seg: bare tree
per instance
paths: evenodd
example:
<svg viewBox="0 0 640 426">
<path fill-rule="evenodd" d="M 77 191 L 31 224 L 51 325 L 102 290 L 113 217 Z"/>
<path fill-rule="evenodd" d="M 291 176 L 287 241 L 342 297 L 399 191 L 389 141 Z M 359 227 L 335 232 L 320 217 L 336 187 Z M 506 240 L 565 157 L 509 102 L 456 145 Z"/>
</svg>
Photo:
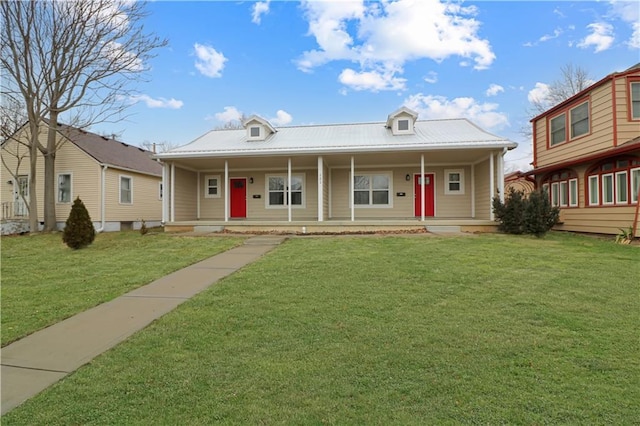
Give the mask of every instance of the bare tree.
<svg viewBox="0 0 640 426">
<path fill-rule="evenodd" d="M 243 112 L 238 119 L 232 120 L 229 121 L 221 125 L 215 127 L 215 130 L 230 130 L 243 129 L 245 125 L 243 125 L 247 118 L 245 114 Z"/>
<path fill-rule="evenodd" d="M 552 107 L 562 102 L 585 89 L 595 82 L 589 76 L 588 71 L 578 66 L 569 63 L 560 68 L 560 78 L 548 85 L 548 90 L 545 96 L 540 99 L 532 99 L 533 112 L 535 115 L 543 113 Z"/>
<path fill-rule="evenodd" d="M 166 152 L 172 150 L 180 145 L 173 143 L 167 141 L 157 142 L 153 142 L 146 140 L 141 144 L 141 147 L 147 150 L 155 153 Z"/>
<path fill-rule="evenodd" d="M 142 21 L 147 15 L 142 2 L 123 0 L 94 0 L 88 1 L 21 2 L 17 1 L 1 1 L 2 20 L 0 65 L 10 81 L 2 92 L 20 94 L 24 100 L 31 129 L 31 148 L 36 147 L 44 157 L 44 209 L 45 231 L 54 230 L 56 225 L 55 204 L 55 156 L 59 147 L 58 122 L 62 118 L 75 127 L 85 128 L 94 123 L 120 120 L 134 93 L 130 83 L 144 79 L 145 65 L 158 47 L 166 45 L 167 41 L 144 32 Z M 48 126 L 47 143 L 41 143 L 37 137 L 37 129 L 45 119 Z M 33 175 L 30 182 L 36 183 Z"/>
</svg>

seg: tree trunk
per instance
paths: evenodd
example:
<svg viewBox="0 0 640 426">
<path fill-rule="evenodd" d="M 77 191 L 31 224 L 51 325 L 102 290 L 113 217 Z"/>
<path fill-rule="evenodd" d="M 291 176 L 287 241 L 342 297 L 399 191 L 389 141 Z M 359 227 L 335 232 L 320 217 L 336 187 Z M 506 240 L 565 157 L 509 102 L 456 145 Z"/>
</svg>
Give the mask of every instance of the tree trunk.
<svg viewBox="0 0 640 426">
<path fill-rule="evenodd" d="M 29 192 L 29 201 L 28 205 L 29 217 L 29 225 L 30 233 L 35 233 L 39 232 L 38 208 L 37 205 L 36 182 L 38 150 L 38 144 L 32 142 L 29 149 L 30 171 L 28 180 Z M 37 139 L 38 132 L 35 133 Z"/>
<path fill-rule="evenodd" d="M 56 148 L 57 126 L 57 113 L 51 112 L 49 119 L 49 125 L 47 135 L 47 144 L 46 149 L 43 153 L 44 159 L 44 232 L 52 232 L 57 230 L 55 203 L 56 199 L 56 185 L 55 166 Z"/>
</svg>

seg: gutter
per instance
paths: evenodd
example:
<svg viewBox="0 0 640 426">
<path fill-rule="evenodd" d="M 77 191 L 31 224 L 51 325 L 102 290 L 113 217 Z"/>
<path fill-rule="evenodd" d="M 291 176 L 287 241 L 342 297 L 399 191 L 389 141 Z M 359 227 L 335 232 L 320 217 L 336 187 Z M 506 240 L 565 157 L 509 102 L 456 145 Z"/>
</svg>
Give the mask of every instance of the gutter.
<svg viewBox="0 0 640 426">
<path fill-rule="evenodd" d="M 106 220 L 105 216 L 106 212 L 106 196 L 105 192 L 106 188 L 106 172 L 109 166 L 103 164 L 101 172 L 101 197 L 100 201 L 101 219 L 101 226 L 95 232 L 99 233 L 103 232 L 106 224 Z"/>
</svg>

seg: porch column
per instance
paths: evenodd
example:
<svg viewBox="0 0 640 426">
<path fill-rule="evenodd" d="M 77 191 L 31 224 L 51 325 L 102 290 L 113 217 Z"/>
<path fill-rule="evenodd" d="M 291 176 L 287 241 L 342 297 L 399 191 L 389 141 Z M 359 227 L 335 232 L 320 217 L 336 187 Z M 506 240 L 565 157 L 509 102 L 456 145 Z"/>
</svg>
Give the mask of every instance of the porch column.
<svg viewBox="0 0 640 426">
<path fill-rule="evenodd" d="M 175 163 L 171 163 L 171 172 L 170 185 L 171 189 L 170 192 L 171 196 L 170 203 L 170 221 L 173 222 L 175 221 L 175 195 L 174 197 L 175 191 Z"/>
<path fill-rule="evenodd" d="M 199 220 L 201 216 L 200 194 L 200 192 L 201 176 L 199 170 L 197 173 L 197 183 L 196 187 L 197 195 L 196 193 L 197 209 L 197 219 Z"/>
<path fill-rule="evenodd" d="M 492 206 L 492 201 L 495 190 L 494 161 L 494 155 L 495 154 L 491 153 L 489 159 L 489 192 L 490 190 L 489 199 L 489 214 L 490 220 L 494 221 L 494 214 Z"/>
<path fill-rule="evenodd" d="M 350 200 L 351 218 L 351 222 L 355 221 L 355 214 L 354 191 L 354 180 L 355 172 L 354 168 L 355 165 L 354 160 L 354 156 L 351 156 L 351 160 L 350 181 L 349 187 L 350 189 Z"/>
<path fill-rule="evenodd" d="M 475 218 L 475 168 L 475 164 L 471 164 L 471 216 L 474 220 Z"/>
<path fill-rule="evenodd" d="M 498 158 L 498 170 L 499 174 L 498 183 L 498 189 L 501 202 L 504 204 L 505 195 L 504 192 L 504 156 L 507 150 L 507 148 L 503 148 L 503 152 L 502 153 Z"/>
<path fill-rule="evenodd" d="M 162 198 L 162 223 L 165 224 L 168 222 L 169 218 L 168 212 L 169 208 L 169 198 L 170 196 L 168 183 L 169 171 L 169 164 L 164 162 L 162 173 L 162 187 L 163 191 Z M 104 200 L 104 182 L 102 187 L 103 197 Z M 103 214 L 102 220 L 104 220 L 104 216 Z"/>
<path fill-rule="evenodd" d="M 424 154 L 421 154 L 421 175 L 419 179 L 420 184 L 421 198 L 421 221 L 425 221 L 425 184 L 424 179 L 425 169 L 424 158 Z"/>
<path fill-rule="evenodd" d="M 229 175 L 228 160 L 225 160 L 224 171 L 224 189 L 225 193 L 224 196 L 224 221 L 228 223 L 229 217 Z"/>
<path fill-rule="evenodd" d="M 292 166 L 291 159 L 289 156 L 288 161 L 288 171 L 287 180 L 288 178 L 287 187 L 287 193 L 288 217 L 288 222 L 292 222 L 292 215 L 291 196 L 292 174 Z"/>
<path fill-rule="evenodd" d="M 323 157 L 319 155 L 317 160 L 318 174 L 318 189 L 317 187 L 318 198 L 317 203 L 318 201 L 318 222 L 322 222 L 323 220 L 323 173 L 324 172 L 323 167 Z"/>
</svg>

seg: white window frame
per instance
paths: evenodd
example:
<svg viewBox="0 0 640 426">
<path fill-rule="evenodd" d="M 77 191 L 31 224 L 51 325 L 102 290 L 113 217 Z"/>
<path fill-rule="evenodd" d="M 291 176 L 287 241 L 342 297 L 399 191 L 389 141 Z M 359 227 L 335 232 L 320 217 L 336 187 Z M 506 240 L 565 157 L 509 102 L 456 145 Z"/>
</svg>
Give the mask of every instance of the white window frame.
<svg viewBox="0 0 640 426">
<path fill-rule="evenodd" d="M 628 204 L 628 197 L 629 187 L 628 176 L 627 171 L 621 171 L 615 173 L 615 200 L 616 204 Z M 623 177 L 624 181 L 624 191 L 621 191 L 620 186 L 620 177 Z"/>
<path fill-rule="evenodd" d="M 71 204 L 73 201 L 73 174 L 70 172 L 62 172 L 57 174 L 57 185 L 56 204 Z M 60 177 L 62 176 L 69 176 L 69 201 L 61 201 L 60 198 Z"/>
<path fill-rule="evenodd" d="M 567 207 L 569 206 L 569 202 L 568 183 L 566 180 L 563 180 L 557 183 L 559 183 L 559 197 L 558 199 L 560 208 L 561 207 Z"/>
<path fill-rule="evenodd" d="M 631 195 L 631 203 L 638 203 L 638 188 L 640 188 L 640 168 L 635 168 L 630 170 L 630 176 L 631 176 L 630 180 L 631 188 L 630 187 Z"/>
<path fill-rule="evenodd" d="M 393 173 L 389 171 L 364 171 L 362 172 L 355 172 L 353 178 L 354 180 L 356 176 L 369 176 L 369 204 L 354 204 L 355 208 L 393 208 Z M 373 204 L 373 191 L 382 191 L 382 189 L 377 189 L 373 188 L 374 176 L 385 176 L 388 180 L 389 185 L 388 192 L 388 204 Z M 355 200 L 355 193 L 356 191 L 354 183 L 353 188 L 353 193 L 351 194 L 352 200 Z M 361 192 L 365 190 L 357 190 Z"/>
<path fill-rule="evenodd" d="M 608 173 L 602 175 L 602 205 L 613 205 L 615 202 L 615 180 L 614 173 Z M 611 200 L 609 201 L 606 200 L 606 193 L 607 195 L 605 184 L 607 178 L 611 178 Z"/>
<path fill-rule="evenodd" d="M 126 175 L 119 175 L 119 180 L 118 178 L 119 186 L 119 204 L 124 205 L 133 205 L 134 198 L 133 197 L 133 177 Z M 130 200 L 129 202 L 123 201 L 122 195 L 122 185 L 123 179 L 125 179 L 129 180 L 129 184 Z"/>
<path fill-rule="evenodd" d="M 465 195 L 464 174 L 464 169 L 445 169 L 444 174 L 445 172 L 445 182 L 444 193 L 448 195 Z M 453 183 L 459 183 L 459 190 L 452 190 L 449 185 Z M 451 180 L 451 175 L 458 174 L 459 178 L 459 181 L 455 181 Z"/>
<path fill-rule="evenodd" d="M 395 134 L 412 134 L 414 133 L 413 126 L 413 121 L 411 118 L 407 117 L 397 117 L 394 121 L 394 126 Z M 402 121 L 406 121 L 407 123 L 407 129 L 404 130 L 400 129 L 400 122 Z"/>
<path fill-rule="evenodd" d="M 261 126 L 250 126 L 249 129 L 249 137 L 252 138 L 260 138 L 261 136 Z M 257 130 L 257 134 L 255 136 L 253 133 L 254 130 Z"/>
<path fill-rule="evenodd" d="M 569 183 L 569 207 L 576 207 L 578 206 L 579 194 L 578 178 L 573 178 L 568 181 Z"/>
<path fill-rule="evenodd" d="M 204 180 L 204 198 L 221 198 L 221 175 L 205 175 Z M 217 185 L 213 186 L 209 185 L 209 179 L 216 179 Z M 216 188 L 216 194 L 209 194 L 209 188 Z"/>
<path fill-rule="evenodd" d="M 591 175 L 588 179 L 589 185 L 588 183 L 589 189 L 589 206 L 598 206 L 599 204 L 600 182 L 599 175 Z M 595 195 L 595 199 L 591 196 Z"/>
<path fill-rule="evenodd" d="M 288 198 L 287 193 L 288 175 L 286 174 L 269 174 L 265 175 L 265 209 L 288 209 Z M 270 205 L 270 192 L 282 192 L 280 191 L 270 191 L 269 184 L 270 178 L 281 178 L 284 182 L 284 202 L 282 205 L 278 204 Z M 306 173 L 292 173 L 292 182 L 294 178 L 300 178 L 302 182 L 300 191 L 290 191 L 293 192 L 301 192 L 301 204 L 291 204 L 292 209 L 306 209 Z"/>
<path fill-rule="evenodd" d="M 572 140 L 581 137 L 590 133 L 591 119 L 591 113 L 589 104 L 589 100 L 581 103 L 570 109 L 568 115 L 570 140 Z M 587 114 L 586 115 L 587 126 L 587 130 L 583 133 L 576 135 L 574 133 L 573 124 L 574 126 L 572 115 L 573 111 L 583 106 L 586 105 Z"/>
<path fill-rule="evenodd" d="M 559 207 L 559 182 L 555 182 L 551 183 L 551 205 L 555 207 Z"/>
</svg>

